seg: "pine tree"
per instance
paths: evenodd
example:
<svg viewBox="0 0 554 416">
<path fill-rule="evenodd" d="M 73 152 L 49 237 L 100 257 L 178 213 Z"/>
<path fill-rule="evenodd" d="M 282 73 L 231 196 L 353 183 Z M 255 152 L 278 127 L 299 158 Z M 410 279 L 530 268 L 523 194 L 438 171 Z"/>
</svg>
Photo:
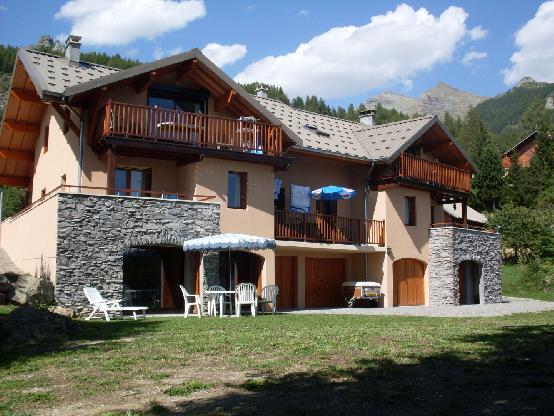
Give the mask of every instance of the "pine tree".
<svg viewBox="0 0 554 416">
<path fill-rule="evenodd" d="M 535 203 L 535 198 L 537 194 L 538 190 L 536 183 L 533 179 L 529 169 L 521 167 L 517 154 L 514 153 L 511 159 L 511 165 L 506 174 L 504 179 L 503 196 L 502 200 L 503 204 L 512 204 L 516 206 L 532 207 Z"/>
<path fill-rule="evenodd" d="M 293 108 L 302 109 L 304 109 L 304 100 L 299 96 L 298 96 L 292 100 L 292 104 L 291 104 Z"/>
<path fill-rule="evenodd" d="M 353 104 L 351 102 L 348 107 L 346 113 L 346 119 L 352 121 L 357 122 L 359 121 L 359 117 L 358 114 L 355 109 Z"/>
<path fill-rule="evenodd" d="M 477 160 L 481 152 L 486 146 L 490 145 L 491 137 L 481 118 L 475 109 L 471 108 L 466 115 L 461 126 L 459 136 L 458 138 L 462 147 L 467 150 L 471 159 L 475 161 Z"/>
<path fill-rule="evenodd" d="M 493 211 L 498 208 L 503 192 L 503 178 L 504 174 L 499 153 L 491 146 L 485 146 L 478 155 L 476 159 L 477 171 L 472 183 L 472 193 L 470 199 L 470 205 L 479 210 Z"/>
</svg>

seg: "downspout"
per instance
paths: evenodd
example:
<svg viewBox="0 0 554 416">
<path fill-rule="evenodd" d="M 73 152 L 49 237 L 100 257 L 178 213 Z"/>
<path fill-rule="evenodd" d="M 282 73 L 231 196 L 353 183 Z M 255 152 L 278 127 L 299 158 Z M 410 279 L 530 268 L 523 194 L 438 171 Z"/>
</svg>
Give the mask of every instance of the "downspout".
<svg viewBox="0 0 554 416">
<path fill-rule="evenodd" d="M 78 163 L 77 186 L 78 192 L 81 193 L 82 179 L 83 163 L 84 153 L 85 131 L 85 117 L 84 110 L 80 113 L 75 110 L 70 106 L 68 105 L 66 97 L 63 97 L 62 101 L 71 112 L 79 117 L 79 156 Z"/>
<path fill-rule="evenodd" d="M 371 175 L 375 165 L 376 164 L 372 161 L 368 172 L 367 179 L 366 184 L 365 182 L 364 197 L 364 220 L 367 221 L 368 219 L 368 199 L 370 187 L 370 183 Z M 365 281 L 368 281 L 368 254 L 366 251 L 365 256 Z"/>
</svg>

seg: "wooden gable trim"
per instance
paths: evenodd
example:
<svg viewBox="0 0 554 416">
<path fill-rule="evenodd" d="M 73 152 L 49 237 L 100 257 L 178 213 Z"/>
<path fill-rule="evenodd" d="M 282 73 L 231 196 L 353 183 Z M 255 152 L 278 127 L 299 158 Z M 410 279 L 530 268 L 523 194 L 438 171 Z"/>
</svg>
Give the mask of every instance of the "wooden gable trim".
<svg viewBox="0 0 554 416">
<path fill-rule="evenodd" d="M 195 70 L 197 65 L 198 60 L 199 59 L 195 58 L 191 60 L 186 62 L 182 65 L 180 69 L 177 70 L 176 78 L 177 82 L 181 81 L 190 73 Z"/>
<path fill-rule="evenodd" d="M 13 176 L 0 176 L 0 185 L 23 187 L 25 187 L 26 188 L 30 186 L 30 178 L 25 177 Z"/>
<path fill-rule="evenodd" d="M 35 104 L 44 104 L 36 93 L 37 92 L 30 91 L 26 91 L 21 89 L 17 89 L 13 88 L 15 89 L 11 89 L 10 93 L 13 97 L 18 99 L 18 100 Z"/>
<path fill-rule="evenodd" d="M 4 148 L 0 148 L 0 159 L 20 161 L 34 162 L 34 152 L 30 151 L 20 151 L 9 149 Z"/>
</svg>

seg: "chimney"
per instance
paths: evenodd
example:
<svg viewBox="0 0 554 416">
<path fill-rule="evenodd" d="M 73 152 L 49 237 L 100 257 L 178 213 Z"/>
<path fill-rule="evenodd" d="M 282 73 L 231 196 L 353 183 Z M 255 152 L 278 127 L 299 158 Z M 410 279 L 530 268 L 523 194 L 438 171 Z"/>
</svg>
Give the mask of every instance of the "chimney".
<svg viewBox="0 0 554 416">
<path fill-rule="evenodd" d="M 79 64 L 80 60 L 80 56 L 81 36 L 69 35 L 65 42 L 65 56 L 71 63 L 75 64 Z"/>
<path fill-rule="evenodd" d="M 269 91 L 268 87 L 263 84 L 260 84 L 256 89 L 256 96 L 264 98 L 268 98 L 268 91 Z"/>
<path fill-rule="evenodd" d="M 360 123 L 366 125 L 370 127 L 372 127 L 376 125 L 376 112 L 374 103 L 370 102 L 368 102 L 365 106 L 365 110 L 359 112 L 359 117 Z"/>
</svg>

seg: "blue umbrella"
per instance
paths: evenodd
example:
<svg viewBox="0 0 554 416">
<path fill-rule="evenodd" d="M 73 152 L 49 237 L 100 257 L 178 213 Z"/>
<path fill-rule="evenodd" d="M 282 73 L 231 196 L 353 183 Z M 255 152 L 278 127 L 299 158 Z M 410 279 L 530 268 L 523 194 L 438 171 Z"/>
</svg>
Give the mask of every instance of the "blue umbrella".
<svg viewBox="0 0 554 416">
<path fill-rule="evenodd" d="M 310 192 L 311 198 L 317 200 L 333 200 L 350 199 L 356 196 L 356 191 L 352 189 L 347 188 L 338 186 L 330 185 L 315 190 Z"/>
</svg>

